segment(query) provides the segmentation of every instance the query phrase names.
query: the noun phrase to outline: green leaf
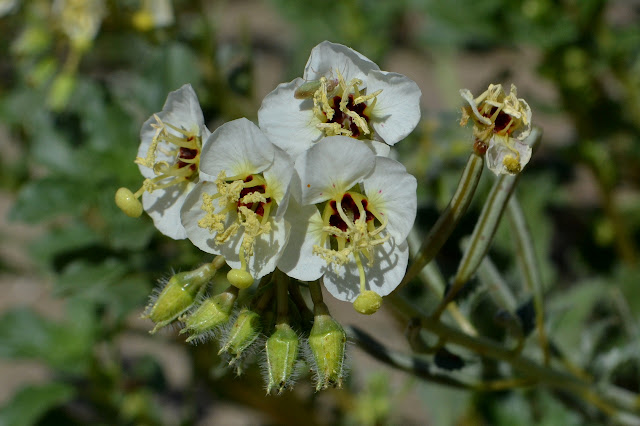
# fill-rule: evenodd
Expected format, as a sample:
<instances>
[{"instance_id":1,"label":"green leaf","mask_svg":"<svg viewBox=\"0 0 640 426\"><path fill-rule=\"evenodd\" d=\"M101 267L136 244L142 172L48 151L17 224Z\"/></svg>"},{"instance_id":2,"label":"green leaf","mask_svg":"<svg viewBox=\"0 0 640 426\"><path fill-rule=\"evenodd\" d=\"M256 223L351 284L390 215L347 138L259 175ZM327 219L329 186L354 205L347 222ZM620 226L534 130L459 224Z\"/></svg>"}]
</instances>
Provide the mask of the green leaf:
<instances>
[{"instance_id":1,"label":"green leaf","mask_svg":"<svg viewBox=\"0 0 640 426\"><path fill-rule=\"evenodd\" d=\"M119 281L127 271L127 266L115 258L109 258L100 263L96 264L84 259L80 259L73 261L66 266L56 281L56 291L62 295L68 295L79 296L86 299L96 301L104 300L103 293L108 291L109 287Z\"/></svg>"},{"instance_id":2,"label":"green leaf","mask_svg":"<svg viewBox=\"0 0 640 426\"><path fill-rule=\"evenodd\" d=\"M91 322L82 322L56 323L28 309L20 308L5 313L0 319L0 357L9 358L22 358L42 360L54 368L73 373L79 373L87 367L91 354L93 342Z\"/></svg>"},{"instance_id":3,"label":"green leaf","mask_svg":"<svg viewBox=\"0 0 640 426\"><path fill-rule=\"evenodd\" d=\"M38 386L27 386L18 391L9 402L0 409L0 426L27 426L36 424L41 417L48 411L54 408L70 401L75 395L75 389L71 386L67 384L57 383L49 383Z\"/></svg>"},{"instance_id":4,"label":"green leaf","mask_svg":"<svg viewBox=\"0 0 640 426\"><path fill-rule=\"evenodd\" d=\"M80 213L86 208L89 195L78 183L63 177L48 177L39 180L30 182L23 186L19 193L16 201L9 214L10 220L17 220L29 223L35 223L56 217L62 214L69 214L76 215Z\"/></svg>"}]
</instances>

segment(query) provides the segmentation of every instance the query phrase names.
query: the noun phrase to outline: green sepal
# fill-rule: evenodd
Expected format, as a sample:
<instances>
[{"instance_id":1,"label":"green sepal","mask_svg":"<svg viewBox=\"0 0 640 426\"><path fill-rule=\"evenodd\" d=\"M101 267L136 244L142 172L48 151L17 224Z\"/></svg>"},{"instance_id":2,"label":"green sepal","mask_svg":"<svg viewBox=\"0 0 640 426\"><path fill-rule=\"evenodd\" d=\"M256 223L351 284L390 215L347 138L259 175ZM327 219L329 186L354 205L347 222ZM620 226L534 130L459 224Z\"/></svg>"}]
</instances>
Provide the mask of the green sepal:
<instances>
[{"instance_id":1,"label":"green sepal","mask_svg":"<svg viewBox=\"0 0 640 426\"><path fill-rule=\"evenodd\" d=\"M198 299L204 291L208 282L212 279L215 274L217 269L211 264L206 264L201 267L192 271L183 272L173 275L163 289L155 301L150 304L143 316L150 319L156 324L150 333L153 334L159 329L167 325L175 320L189 309Z\"/></svg>"},{"instance_id":2,"label":"green sepal","mask_svg":"<svg viewBox=\"0 0 640 426\"><path fill-rule=\"evenodd\" d=\"M274 388L279 394L291 384L299 350L299 339L297 334L287 323L280 323L276 325L274 333L270 336L266 343L266 351L268 375L267 394Z\"/></svg>"},{"instance_id":3,"label":"green sepal","mask_svg":"<svg viewBox=\"0 0 640 426\"><path fill-rule=\"evenodd\" d=\"M340 324L329 315L315 315L313 326L310 333L308 341L313 357L313 368L317 376L316 390L325 389L331 385L341 388L344 374L344 366L346 339L346 333Z\"/></svg>"}]
</instances>

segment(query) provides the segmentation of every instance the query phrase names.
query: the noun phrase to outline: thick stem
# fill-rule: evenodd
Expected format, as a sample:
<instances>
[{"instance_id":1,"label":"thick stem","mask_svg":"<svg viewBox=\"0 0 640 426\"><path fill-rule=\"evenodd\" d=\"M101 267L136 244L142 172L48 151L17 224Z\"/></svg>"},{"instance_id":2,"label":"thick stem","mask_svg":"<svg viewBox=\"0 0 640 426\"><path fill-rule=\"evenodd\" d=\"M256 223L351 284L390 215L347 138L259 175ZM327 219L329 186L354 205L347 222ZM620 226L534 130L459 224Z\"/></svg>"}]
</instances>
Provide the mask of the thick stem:
<instances>
[{"instance_id":1,"label":"thick stem","mask_svg":"<svg viewBox=\"0 0 640 426\"><path fill-rule=\"evenodd\" d=\"M309 289L314 306L314 315L330 315L327 305L324 303L323 298L320 280L317 280L309 283Z\"/></svg>"},{"instance_id":2,"label":"thick stem","mask_svg":"<svg viewBox=\"0 0 640 426\"><path fill-rule=\"evenodd\" d=\"M472 199L481 176L484 165L484 158L473 152L469 158L455 192L448 206L442 213L425 238L418 254L401 283L393 292L396 292L410 281L434 258L451 234L466 211Z\"/></svg>"}]
</instances>

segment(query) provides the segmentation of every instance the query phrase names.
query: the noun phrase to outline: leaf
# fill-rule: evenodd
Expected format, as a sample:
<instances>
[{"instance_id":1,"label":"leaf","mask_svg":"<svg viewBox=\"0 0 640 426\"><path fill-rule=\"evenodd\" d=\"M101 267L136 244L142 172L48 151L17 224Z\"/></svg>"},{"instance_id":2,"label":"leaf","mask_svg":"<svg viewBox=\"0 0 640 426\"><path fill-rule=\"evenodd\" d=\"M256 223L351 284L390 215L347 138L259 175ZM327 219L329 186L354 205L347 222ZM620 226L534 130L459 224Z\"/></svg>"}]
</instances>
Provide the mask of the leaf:
<instances>
[{"instance_id":1,"label":"leaf","mask_svg":"<svg viewBox=\"0 0 640 426\"><path fill-rule=\"evenodd\" d=\"M17 220L29 223L35 223L54 218L62 214L78 215L86 208L90 194L80 188L80 184L64 177L47 177L39 180L30 182L23 186L19 193L15 203L10 211L9 216L10 220Z\"/></svg>"},{"instance_id":2,"label":"leaf","mask_svg":"<svg viewBox=\"0 0 640 426\"><path fill-rule=\"evenodd\" d=\"M0 357L17 359L21 358L42 360L54 368L73 373L78 373L84 370L88 365L93 345L92 322L88 321L63 323L56 323L28 309L20 308L8 312L0 318Z\"/></svg>"},{"instance_id":3,"label":"leaf","mask_svg":"<svg viewBox=\"0 0 640 426\"><path fill-rule=\"evenodd\" d=\"M75 395L75 391L73 387L67 384L57 383L50 383L38 386L27 386L18 391L9 402L0 409L0 426L29 426L37 423L42 416L51 409L70 401Z\"/></svg>"}]
</instances>

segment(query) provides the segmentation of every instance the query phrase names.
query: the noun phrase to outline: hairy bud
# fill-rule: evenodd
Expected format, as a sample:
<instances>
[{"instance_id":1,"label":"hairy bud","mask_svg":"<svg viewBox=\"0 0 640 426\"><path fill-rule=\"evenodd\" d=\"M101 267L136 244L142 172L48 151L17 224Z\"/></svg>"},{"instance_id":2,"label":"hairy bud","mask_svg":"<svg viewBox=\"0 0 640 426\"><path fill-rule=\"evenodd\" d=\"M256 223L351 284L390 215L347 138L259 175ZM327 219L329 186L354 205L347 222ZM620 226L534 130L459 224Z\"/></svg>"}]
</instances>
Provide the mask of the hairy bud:
<instances>
[{"instance_id":1,"label":"hairy bud","mask_svg":"<svg viewBox=\"0 0 640 426\"><path fill-rule=\"evenodd\" d=\"M257 312L247 309L243 309L238 315L228 334L227 338L218 354L227 352L234 358L230 361L230 365L234 364L248 347L255 342L262 330L262 322L260 316Z\"/></svg>"},{"instance_id":2,"label":"hairy bud","mask_svg":"<svg viewBox=\"0 0 640 426\"><path fill-rule=\"evenodd\" d=\"M185 326L179 334L190 333L190 336L185 340L189 343L195 339L205 340L212 335L215 329L220 326L226 324L229 320L231 312L238 294L238 289L232 286L227 290L215 296L205 299L200 306L187 317L185 321Z\"/></svg>"},{"instance_id":3,"label":"hairy bud","mask_svg":"<svg viewBox=\"0 0 640 426\"><path fill-rule=\"evenodd\" d=\"M173 275L158 296L151 303L147 308L143 316L150 319L156 324L151 333L151 334L175 320L189 309L203 293L207 283L212 279L218 269L213 264L206 264L201 267L192 271L183 272Z\"/></svg>"},{"instance_id":4,"label":"hairy bud","mask_svg":"<svg viewBox=\"0 0 640 426\"><path fill-rule=\"evenodd\" d=\"M313 359L313 368L317 376L316 390L318 391L326 388L331 385L341 388L344 374L344 365L346 338L346 334L341 325L329 315L317 315L314 319L313 326L310 333L308 341Z\"/></svg>"},{"instance_id":5,"label":"hairy bud","mask_svg":"<svg viewBox=\"0 0 640 426\"><path fill-rule=\"evenodd\" d=\"M276 390L278 394L291 385L299 349L299 340L295 331L287 323L281 323L276 325L275 331L269 338L266 343L267 371L268 376L267 393L270 393L272 389Z\"/></svg>"}]
</instances>

